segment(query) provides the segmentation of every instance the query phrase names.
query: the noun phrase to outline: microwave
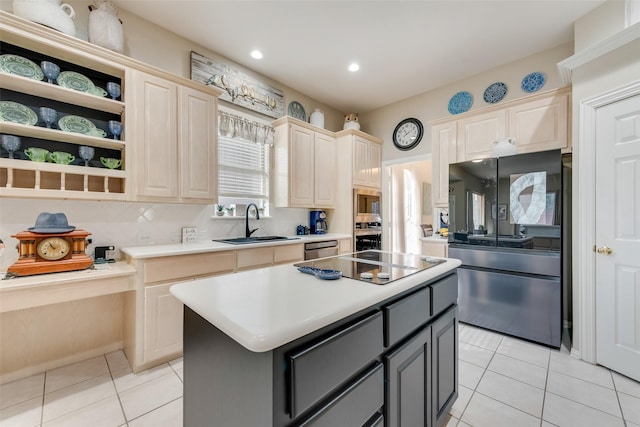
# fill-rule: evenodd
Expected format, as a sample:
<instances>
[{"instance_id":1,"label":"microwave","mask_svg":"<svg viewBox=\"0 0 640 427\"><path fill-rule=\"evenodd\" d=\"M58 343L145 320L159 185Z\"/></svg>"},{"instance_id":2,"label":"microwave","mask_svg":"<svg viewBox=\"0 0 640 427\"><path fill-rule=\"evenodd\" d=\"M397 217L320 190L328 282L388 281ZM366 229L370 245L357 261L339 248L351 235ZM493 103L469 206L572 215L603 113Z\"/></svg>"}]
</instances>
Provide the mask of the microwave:
<instances>
[{"instance_id":1,"label":"microwave","mask_svg":"<svg viewBox=\"0 0 640 427\"><path fill-rule=\"evenodd\" d=\"M381 193L377 191L360 189L354 189L354 216L355 222L381 222Z\"/></svg>"}]
</instances>

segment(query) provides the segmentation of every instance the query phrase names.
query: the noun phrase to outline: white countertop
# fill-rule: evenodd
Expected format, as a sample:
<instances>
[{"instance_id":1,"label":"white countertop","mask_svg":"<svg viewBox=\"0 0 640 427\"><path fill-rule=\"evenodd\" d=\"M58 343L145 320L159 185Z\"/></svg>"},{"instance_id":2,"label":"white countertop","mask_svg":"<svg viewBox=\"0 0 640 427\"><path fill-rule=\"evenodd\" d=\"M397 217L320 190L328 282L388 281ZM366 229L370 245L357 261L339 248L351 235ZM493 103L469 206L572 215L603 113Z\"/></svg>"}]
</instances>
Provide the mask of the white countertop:
<instances>
[{"instance_id":1,"label":"white countertop","mask_svg":"<svg viewBox=\"0 0 640 427\"><path fill-rule=\"evenodd\" d=\"M457 268L462 263L455 259L449 259L444 263L384 285L377 285L347 278L335 280L321 280L311 275L300 273L292 264L282 265L232 274L195 280L171 286L170 291L176 298L250 351L259 352L269 351L389 298L431 279Z\"/></svg>"},{"instance_id":2,"label":"white countertop","mask_svg":"<svg viewBox=\"0 0 640 427\"><path fill-rule=\"evenodd\" d=\"M167 256L192 254L228 250L238 250L258 247L287 245L317 241L351 238L352 236L348 234L328 233L327 234L297 235L287 236L294 240L271 241L247 244L229 244L210 240L190 243L183 243L159 245L153 245L121 248L121 252L135 259L149 258Z\"/></svg>"},{"instance_id":3,"label":"white countertop","mask_svg":"<svg viewBox=\"0 0 640 427\"><path fill-rule=\"evenodd\" d=\"M444 243L448 243L448 237L443 237L439 235L431 235L433 236L425 237L420 237L420 240L426 242Z\"/></svg>"}]
</instances>

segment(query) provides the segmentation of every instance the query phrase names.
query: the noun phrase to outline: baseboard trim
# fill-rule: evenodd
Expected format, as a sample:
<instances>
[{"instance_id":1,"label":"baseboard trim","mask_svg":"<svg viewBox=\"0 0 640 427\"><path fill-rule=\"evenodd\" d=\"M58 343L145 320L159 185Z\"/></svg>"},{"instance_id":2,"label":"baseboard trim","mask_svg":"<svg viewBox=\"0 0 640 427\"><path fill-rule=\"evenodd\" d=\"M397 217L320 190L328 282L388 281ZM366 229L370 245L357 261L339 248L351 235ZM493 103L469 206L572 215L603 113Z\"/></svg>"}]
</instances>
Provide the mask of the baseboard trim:
<instances>
[{"instance_id":1,"label":"baseboard trim","mask_svg":"<svg viewBox=\"0 0 640 427\"><path fill-rule=\"evenodd\" d=\"M3 384L34 375L50 370L61 367L115 351L123 349L123 344L121 340L107 345L71 355L36 365L26 367L12 372L2 373L0 376L0 384Z\"/></svg>"}]
</instances>

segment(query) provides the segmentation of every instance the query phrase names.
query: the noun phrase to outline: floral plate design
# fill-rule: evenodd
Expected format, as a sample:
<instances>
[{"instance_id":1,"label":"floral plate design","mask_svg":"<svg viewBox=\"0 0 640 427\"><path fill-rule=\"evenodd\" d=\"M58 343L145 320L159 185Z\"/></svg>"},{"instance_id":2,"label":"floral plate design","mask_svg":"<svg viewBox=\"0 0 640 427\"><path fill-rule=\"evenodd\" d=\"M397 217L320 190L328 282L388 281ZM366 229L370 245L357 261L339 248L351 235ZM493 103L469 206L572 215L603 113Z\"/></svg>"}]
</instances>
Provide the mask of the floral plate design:
<instances>
[{"instance_id":1,"label":"floral plate design","mask_svg":"<svg viewBox=\"0 0 640 427\"><path fill-rule=\"evenodd\" d=\"M297 119L304 121L306 121L306 113L303 107L300 103L294 101L289 104L288 109L288 115Z\"/></svg>"},{"instance_id":2,"label":"floral plate design","mask_svg":"<svg viewBox=\"0 0 640 427\"><path fill-rule=\"evenodd\" d=\"M485 90L483 97L484 101L488 103L496 103L502 100L506 94L508 90L506 84L501 82L497 82L488 86Z\"/></svg>"},{"instance_id":3,"label":"floral plate design","mask_svg":"<svg viewBox=\"0 0 640 427\"><path fill-rule=\"evenodd\" d=\"M10 54L5 54L0 56L0 71L21 76L40 81L45 77L40 67L30 60L21 56Z\"/></svg>"},{"instance_id":4,"label":"floral plate design","mask_svg":"<svg viewBox=\"0 0 640 427\"><path fill-rule=\"evenodd\" d=\"M94 124L94 123L87 119L80 116L68 115L61 118L58 122L59 129L63 131L83 134L91 136L97 136L98 130Z\"/></svg>"},{"instance_id":5,"label":"floral plate design","mask_svg":"<svg viewBox=\"0 0 640 427\"><path fill-rule=\"evenodd\" d=\"M0 101L0 120L10 122L33 126L37 123L38 117L34 111L28 107L19 103L11 101Z\"/></svg>"},{"instance_id":6,"label":"floral plate design","mask_svg":"<svg viewBox=\"0 0 640 427\"><path fill-rule=\"evenodd\" d=\"M473 103L473 98L472 94L466 91L461 91L452 96L448 104L448 110L452 115L463 113L469 110Z\"/></svg>"},{"instance_id":7,"label":"floral plate design","mask_svg":"<svg viewBox=\"0 0 640 427\"><path fill-rule=\"evenodd\" d=\"M95 87L92 81L88 78L82 74L70 71L61 72L57 79L58 85L71 89L82 92L90 93L91 94L95 94Z\"/></svg>"},{"instance_id":8,"label":"floral plate design","mask_svg":"<svg viewBox=\"0 0 640 427\"><path fill-rule=\"evenodd\" d=\"M522 80L521 87L524 92L530 93L534 92L538 90L545 84L546 78L545 74L541 72L534 72L525 76Z\"/></svg>"}]
</instances>

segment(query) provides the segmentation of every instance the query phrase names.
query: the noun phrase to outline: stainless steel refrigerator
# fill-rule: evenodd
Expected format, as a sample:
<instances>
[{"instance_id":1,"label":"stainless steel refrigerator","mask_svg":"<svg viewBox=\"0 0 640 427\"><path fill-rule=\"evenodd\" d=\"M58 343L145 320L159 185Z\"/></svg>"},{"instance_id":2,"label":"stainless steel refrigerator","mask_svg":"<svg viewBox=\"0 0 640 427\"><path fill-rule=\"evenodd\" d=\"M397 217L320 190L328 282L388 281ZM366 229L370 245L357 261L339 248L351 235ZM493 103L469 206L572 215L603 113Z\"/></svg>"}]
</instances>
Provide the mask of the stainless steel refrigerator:
<instances>
[{"instance_id":1,"label":"stainless steel refrigerator","mask_svg":"<svg viewBox=\"0 0 640 427\"><path fill-rule=\"evenodd\" d=\"M563 291L563 265L568 266L566 230L563 219L567 217L568 206L564 202L568 169L563 166L563 159L559 150L540 152L451 164L449 171L450 202L449 211L449 257L461 259L463 264L459 270L459 309L460 321L554 347L560 347L562 335L562 299L569 291Z\"/></svg>"}]
</instances>

